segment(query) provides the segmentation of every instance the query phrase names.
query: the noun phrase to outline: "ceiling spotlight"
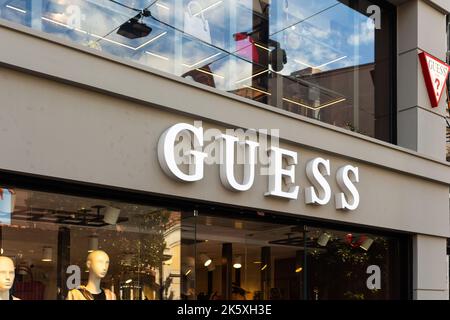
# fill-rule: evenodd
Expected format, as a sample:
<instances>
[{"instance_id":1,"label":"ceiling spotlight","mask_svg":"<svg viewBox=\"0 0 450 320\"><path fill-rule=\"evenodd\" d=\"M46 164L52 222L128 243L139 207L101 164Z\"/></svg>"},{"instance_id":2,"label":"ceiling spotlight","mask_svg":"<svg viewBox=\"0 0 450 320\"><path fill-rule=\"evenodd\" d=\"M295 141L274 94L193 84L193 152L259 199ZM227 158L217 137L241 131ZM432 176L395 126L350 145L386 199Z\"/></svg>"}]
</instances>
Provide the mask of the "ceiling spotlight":
<instances>
[{"instance_id":1,"label":"ceiling spotlight","mask_svg":"<svg viewBox=\"0 0 450 320\"><path fill-rule=\"evenodd\" d=\"M129 279L124 282L127 284L128 284L132 282L132 279Z\"/></svg>"},{"instance_id":2,"label":"ceiling spotlight","mask_svg":"<svg viewBox=\"0 0 450 320\"><path fill-rule=\"evenodd\" d=\"M361 243L360 248L361 248L366 251L368 251L372 244L373 244L374 240L371 238L368 237Z\"/></svg>"},{"instance_id":3,"label":"ceiling spotlight","mask_svg":"<svg viewBox=\"0 0 450 320\"><path fill-rule=\"evenodd\" d=\"M98 250L98 242L99 240L97 235L95 234L91 235L90 235L88 239L88 252L90 253L96 250Z\"/></svg>"},{"instance_id":4,"label":"ceiling spotlight","mask_svg":"<svg viewBox=\"0 0 450 320\"><path fill-rule=\"evenodd\" d=\"M323 247L325 247L330 239L331 237L330 233L324 232L319 237L317 241L317 244Z\"/></svg>"},{"instance_id":5,"label":"ceiling spotlight","mask_svg":"<svg viewBox=\"0 0 450 320\"><path fill-rule=\"evenodd\" d=\"M132 39L140 38L148 36L152 30L152 28L148 26L144 23L140 21L144 17L150 16L150 11L145 10L140 13L123 24L118 28L117 34L118 34L127 38Z\"/></svg>"},{"instance_id":6,"label":"ceiling spotlight","mask_svg":"<svg viewBox=\"0 0 450 320\"><path fill-rule=\"evenodd\" d=\"M212 259L205 254L200 254L200 260L202 264L206 267L207 267L211 264L212 260Z\"/></svg>"},{"instance_id":7,"label":"ceiling spotlight","mask_svg":"<svg viewBox=\"0 0 450 320\"><path fill-rule=\"evenodd\" d=\"M200 258L202 263L205 267L207 267L212 263L212 259L210 259L207 255L203 254Z\"/></svg>"},{"instance_id":8,"label":"ceiling spotlight","mask_svg":"<svg viewBox=\"0 0 450 320\"><path fill-rule=\"evenodd\" d=\"M233 262L233 268L238 269L240 269L242 266L242 257L240 256L236 256Z\"/></svg>"},{"instance_id":9,"label":"ceiling spotlight","mask_svg":"<svg viewBox=\"0 0 450 320\"><path fill-rule=\"evenodd\" d=\"M42 254L42 258L41 261L46 262L52 262L52 247L44 247L43 250Z\"/></svg>"},{"instance_id":10,"label":"ceiling spotlight","mask_svg":"<svg viewBox=\"0 0 450 320\"><path fill-rule=\"evenodd\" d=\"M117 223L120 213L120 209L108 206L106 208L103 220L106 223L111 225L115 225Z\"/></svg>"},{"instance_id":11,"label":"ceiling spotlight","mask_svg":"<svg viewBox=\"0 0 450 320\"><path fill-rule=\"evenodd\" d=\"M303 269L304 258L305 252L300 250L298 250L296 251L295 268L295 273L300 273Z\"/></svg>"}]
</instances>

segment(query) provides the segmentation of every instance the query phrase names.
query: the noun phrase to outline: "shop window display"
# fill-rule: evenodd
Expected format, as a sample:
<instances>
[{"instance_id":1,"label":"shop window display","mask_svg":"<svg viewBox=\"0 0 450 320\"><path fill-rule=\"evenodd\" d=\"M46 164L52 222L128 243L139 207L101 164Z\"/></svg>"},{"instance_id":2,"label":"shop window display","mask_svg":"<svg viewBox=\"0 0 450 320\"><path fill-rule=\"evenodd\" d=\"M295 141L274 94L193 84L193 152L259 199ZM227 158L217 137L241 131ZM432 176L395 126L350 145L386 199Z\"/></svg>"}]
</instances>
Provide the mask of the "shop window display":
<instances>
[{"instance_id":1,"label":"shop window display","mask_svg":"<svg viewBox=\"0 0 450 320\"><path fill-rule=\"evenodd\" d=\"M395 9L384 1L310 0L228 0L129 0L123 1L101 0L0 0L0 18L18 23L49 34L128 60L253 100L383 140L395 143L394 112L395 65L393 57L395 53Z\"/></svg>"},{"instance_id":2,"label":"shop window display","mask_svg":"<svg viewBox=\"0 0 450 320\"><path fill-rule=\"evenodd\" d=\"M191 224L195 225L195 245L184 237L186 251L195 254L191 258L195 263L195 281L191 298L202 300L224 299L237 300L364 300L407 299L408 266L405 256L408 247L404 236L392 236L383 234L320 228L297 223L291 225L288 220L278 222L274 219L263 219L259 214L252 218L239 217L229 218L226 214L204 215L200 212L198 216L191 218Z\"/></svg>"},{"instance_id":3,"label":"shop window display","mask_svg":"<svg viewBox=\"0 0 450 320\"><path fill-rule=\"evenodd\" d=\"M164 208L97 199L86 198L14 188L3 188L15 197L6 196L0 199L3 219L0 223L0 245L1 249L0 262L0 294L4 296L9 288L11 296L25 300L137 300L180 299L180 212ZM15 269L15 277L3 280L11 268Z\"/></svg>"}]
</instances>

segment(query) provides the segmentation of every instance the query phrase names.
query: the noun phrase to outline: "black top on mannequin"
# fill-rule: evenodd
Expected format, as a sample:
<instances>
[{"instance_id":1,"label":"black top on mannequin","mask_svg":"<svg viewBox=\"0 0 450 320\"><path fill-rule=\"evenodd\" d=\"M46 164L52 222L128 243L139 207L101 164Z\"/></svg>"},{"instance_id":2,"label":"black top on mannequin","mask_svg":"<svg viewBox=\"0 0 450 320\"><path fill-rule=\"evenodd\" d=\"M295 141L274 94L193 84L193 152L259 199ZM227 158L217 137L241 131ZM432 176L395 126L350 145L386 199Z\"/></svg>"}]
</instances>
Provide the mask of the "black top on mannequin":
<instances>
[{"instance_id":1,"label":"black top on mannequin","mask_svg":"<svg viewBox=\"0 0 450 320\"><path fill-rule=\"evenodd\" d=\"M106 295L104 290L102 289L101 288L101 292L97 294L95 294L91 293L91 294L93 298L93 300L106 300Z\"/></svg>"}]
</instances>

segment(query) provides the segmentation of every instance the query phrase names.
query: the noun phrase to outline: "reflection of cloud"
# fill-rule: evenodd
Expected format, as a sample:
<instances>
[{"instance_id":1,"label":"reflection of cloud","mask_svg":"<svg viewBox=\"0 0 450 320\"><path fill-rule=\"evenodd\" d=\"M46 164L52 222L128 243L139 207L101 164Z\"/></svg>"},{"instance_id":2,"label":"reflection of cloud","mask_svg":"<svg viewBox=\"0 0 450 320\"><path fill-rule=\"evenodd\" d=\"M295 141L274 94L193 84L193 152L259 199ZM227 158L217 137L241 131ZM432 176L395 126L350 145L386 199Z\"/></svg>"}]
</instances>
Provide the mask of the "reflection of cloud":
<instances>
[{"instance_id":1,"label":"reflection of cloud","mask_svg":"<svg viewBox=\"0 0 450 320\"><path fill-rule=\"evenodd\" d=\"M374 42L375 28L375 24L371 23L364 22L360 24L359 33L348 36L350 37L347 40L348 45L357 46L370 44ZM372 21L371 19L368 20Z\"/></svg>"}]
</instances>

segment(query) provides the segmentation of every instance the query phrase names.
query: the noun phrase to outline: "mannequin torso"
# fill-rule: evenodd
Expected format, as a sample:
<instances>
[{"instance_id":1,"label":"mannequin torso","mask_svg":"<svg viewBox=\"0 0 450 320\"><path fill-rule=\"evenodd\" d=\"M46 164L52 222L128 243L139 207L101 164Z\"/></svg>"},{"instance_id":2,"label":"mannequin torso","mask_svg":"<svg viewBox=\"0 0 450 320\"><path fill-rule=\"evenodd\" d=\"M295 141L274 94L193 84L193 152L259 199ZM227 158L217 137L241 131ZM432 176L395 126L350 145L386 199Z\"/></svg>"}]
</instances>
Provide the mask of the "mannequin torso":
<instances>
[{"instance_id":1,"label":"mannequin torso","mask_svg":"<svg viewBox=\"0 0 450 320\"><path fill-rule=\"evenodd\" d=\"M115 294L110 290L101 288L101 281L105 276L108 270L109 266L109 257L105 252L100 250L93 251L88 256L86 264L89 271L89 278L86 286L81 286L80 288L71 290L68 295L67 300L116 300Z\"/></svg>"}]
</instances>

